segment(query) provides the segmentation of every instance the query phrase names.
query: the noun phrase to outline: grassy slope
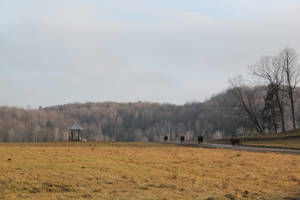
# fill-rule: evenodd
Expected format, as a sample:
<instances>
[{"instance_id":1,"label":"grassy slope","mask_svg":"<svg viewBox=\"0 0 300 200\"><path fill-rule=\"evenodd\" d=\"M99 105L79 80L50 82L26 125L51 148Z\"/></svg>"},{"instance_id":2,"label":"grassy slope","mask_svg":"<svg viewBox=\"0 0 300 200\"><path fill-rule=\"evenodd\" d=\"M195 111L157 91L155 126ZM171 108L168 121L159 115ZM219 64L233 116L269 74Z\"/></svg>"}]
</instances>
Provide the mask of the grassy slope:
<instances>
[{"instance_id":1,"label":"grassy slope","mask_svg":"<svg viewBox=\"0 0 300 200\"><path fill-rule=\"evenodd\" d=\"M300 149L300 138L296 138L298 139L282 140L264 141L249 141L243 142L243 145L255 146L270 147L286 148L291 149Z\"/></svg>"},{"instance_id":2,"label":"grassy slope","mask_svg":"<svg viewBox=\"0 0 300 200\"><path fill-rule=\"evenodd\" d=\"M294 130L285 133L277 134L273 134L262 136L250 137L243 139L243 145L261 146L272 147L288 148L295 149L300 149L300 130Z\"/></svg>"},{"instance_id":3,"label":"grassy slope","mask_svg":"<svg viewBox=\"0 0 300 200\"><path fill-rule=\"evenodd\" d=\"M281 199L285 197L300 197L300 156L262 153L239 152L228 150L193 148L178 146L143 143L42 143L40 144L0 144L0 199L152 199L225 199L229 198L242 199Z\"/></svg>"},{"instance_id":4,"label":"grassy slope","mask_svg":"<svg viewBox=\"0 0 300 200\"><path fill-rule=\"evenodd\" d=\"M278 134L271 134L259 136L255 136L247 137L241 139L242 145L257 146L272 147L285 148L296 149L300 149L300 128L299 130L287 131L289 132ZM230 144L230 140L228 139L224 139L226 140L211 140L206 142L217 143L221 143Z\"/></svg>"}]
</instances>

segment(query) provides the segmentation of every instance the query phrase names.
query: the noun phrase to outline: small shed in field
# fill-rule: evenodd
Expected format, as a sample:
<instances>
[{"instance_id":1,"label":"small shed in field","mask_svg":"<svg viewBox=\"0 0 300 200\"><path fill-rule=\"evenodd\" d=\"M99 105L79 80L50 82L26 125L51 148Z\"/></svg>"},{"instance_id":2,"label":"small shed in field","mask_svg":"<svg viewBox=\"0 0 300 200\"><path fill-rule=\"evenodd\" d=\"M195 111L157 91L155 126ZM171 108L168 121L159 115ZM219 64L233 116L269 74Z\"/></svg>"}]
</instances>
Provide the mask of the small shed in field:
<instances>
[{"instance_id":1,"label":"small shed in field","mask_svg":"<svg viewBox=\"0 0 300 200\"><path fill-rule=\"evenodd\" d=\"M75 124L67 128L68 132L68 140L71 141L81 141L82 137L81 136L81 131L84 129L77 124Z\"/></svg>"}]
</instances>

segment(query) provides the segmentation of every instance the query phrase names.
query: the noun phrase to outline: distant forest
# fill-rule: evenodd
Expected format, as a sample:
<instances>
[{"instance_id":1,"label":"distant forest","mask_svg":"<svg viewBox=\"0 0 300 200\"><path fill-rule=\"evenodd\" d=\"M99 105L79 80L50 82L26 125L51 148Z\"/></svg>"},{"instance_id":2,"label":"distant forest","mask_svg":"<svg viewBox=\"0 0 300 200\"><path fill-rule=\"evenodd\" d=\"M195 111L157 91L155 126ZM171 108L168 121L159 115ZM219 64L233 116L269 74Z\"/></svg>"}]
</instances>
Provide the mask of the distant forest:
<instances>
[{"instance_id":1,"label":"distant forest","mask_svg":"<svg viewBox=\"0 0 300 200\"><path fill-rule=\"evenodd\" d=\"M161 141L165 135L169 136L171 140L176 140L178 136L183 135L190 139L200 134L210 138L223 136L228 137L235 133L238 128L242 127L253 130L254 126L241 116L238 111L239 110L230 91L216 96L204 103L190 103L180 106L167 104L147 103L140 102L134 103L116 103L112 102L102 103L81 103L54 106L54 107L41 108L38 110L31 110L18 108L4 107L0 107L0 141L9 142L55 141L64 140L66 128L76 122L84 128L83 135L87 140L102 141Z\"/></svg>"},{"instance_id":2,"label":"distant forest","mask_svg":"<svg viewBox=\"0 0 300 200\"><path fill-rule=\"evenodd\" d=\"M76 123L83 127L83 137L90 141L136 141L153 142L162 141L164 136L168 135L171 140L178 140L179 136L185 135L186 140L194 140L198 135L202 135L207 139L228 138L234 136L242 136L254 134L263 134L283 132L296 128L300 121L300 105L298 101L300 94L298 86L299 76L299 67L296 52L292 49L285 48L279 55L262 57L257 63L248 67L256 84L248 84L239 76L230 80L231 86L225 92L215 95L205 102L193 102L182 105L163 104L143 102L129 103L117 103L113 102L97 103L77 103L34 109L27 109L12 107L0 107L0 142L25 142L58 141L66 140L66 128Z\"/></svg>"}]
</instances>

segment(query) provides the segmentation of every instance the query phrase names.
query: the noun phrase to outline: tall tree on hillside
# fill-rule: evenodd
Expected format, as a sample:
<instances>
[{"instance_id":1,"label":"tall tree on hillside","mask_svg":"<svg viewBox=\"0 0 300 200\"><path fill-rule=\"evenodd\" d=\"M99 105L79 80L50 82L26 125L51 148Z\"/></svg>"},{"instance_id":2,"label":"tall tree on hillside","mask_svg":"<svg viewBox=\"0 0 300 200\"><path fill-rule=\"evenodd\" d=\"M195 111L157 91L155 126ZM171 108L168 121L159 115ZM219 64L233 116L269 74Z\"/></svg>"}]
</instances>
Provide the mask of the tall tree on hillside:
<instances>
[{"instance_id":1,"label":"tall tree on hillside","mask_svg":"<svg viewBox=\"0 0 300 200\"><path fill-rule=\"evenodd\" d=\"M295 94L294 96L295 91L300 79L299 75L299 71L298 58L296 51L290 48L286 48L280 53L279 57L281 61L282 68L285 75L285 79L284 79L286 87L286 91L288 95L290 103L292 119L293 123L293 129L296 129L295 109Z\"/></svg>"},{"instance_id":2,"label":"tall tree on hillside","mask_svg":"<svg viewBox=\"0 0 300 200\"><path fill-rule=\"evenodd\" d=\"M250 70L252 74L268 85L267 90L267 94L265 98L265 107L264 111L268 112L270 109L271 113L275 114L279 113L281 121L281 128L284 133L286 131L285 120L284 97L283 90L282 92L283 77L282 68L280 63L280 59L277 57L269 57L265 56L267 57L263 57L254 65L250 66ZM277 109L278 107L279 112L275 112L276 107ZM278 116L272 116L273 120ZM278 130L274 127L275 131L277 131Z\"/></svg>"},{"instance_id":3,"label":"tall tree on hillside","mask_svg":"<svg viewBox=\"0 0 300 200\"><path fill-rule=\"evenodd\" d=\"M267 87L267 94L265 98L265 105L262 111L262 117L266 127L267 125L267 129L270 130L274 129L274 130L277 135L279 126L280 118L279 120L280 112L279 105L277 104L276 95L276 91L278 90L278 86L274 84L269 84Z\"/></svg>"}]
</instances>

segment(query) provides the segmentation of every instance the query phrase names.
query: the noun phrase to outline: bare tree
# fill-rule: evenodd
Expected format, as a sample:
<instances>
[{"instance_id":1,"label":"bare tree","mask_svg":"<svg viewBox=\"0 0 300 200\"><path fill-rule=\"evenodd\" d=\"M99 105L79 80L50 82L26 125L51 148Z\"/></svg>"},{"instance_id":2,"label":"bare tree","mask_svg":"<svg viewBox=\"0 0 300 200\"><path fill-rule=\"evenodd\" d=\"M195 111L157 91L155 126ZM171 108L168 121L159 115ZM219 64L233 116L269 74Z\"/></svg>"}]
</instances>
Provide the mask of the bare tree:
<instances>
[{"instance_id":1,"label":"bare tree","mask_svg":"<svg viewBox=\"0 0 300 200\"><path fill-rule=\"evenodd\" d=\"M257 102L258 98L255 91L248 87L244 85L244 80L242 76L238 76L228 81L231 85L233 94L234 94L236 98L239 102L241 107L255 126L257 131L260 133L264 133L264 128L261 119L260 113Z\"/></svg>"},{"instance_id":2,"label":"bare tree","mask_svg":"<svg viewBox=\"0 0 300 200\"><path fill-rule=\"evenodd\" d=\"M256 64L249 67L252 74L268 85L268 92L265 100L266 108L267 108L271 109L272 117L271 115L273 125L274 125L275 132L277 132L276 124L274 120L275 120L276 116L274 116L276 112L275 113L275 108L279 107L278 108L279 112L281 121L281 127L283 132L287 131L286 130L284 112L284 95L282 91L283 77L282 68L280 62L281 62L279 58L277 57L271 57L265 56L260 59ZM273 97L275 98L273 102Z\"/></svg>"},{"instance_id":3,"label":"bare tree","mask_svg":"<svg viewBox=\"0 0 300 200\"><path fill-rule=\"evenodd\" d=\"M294 96L295 90L299 82L299 72L298 57L296 51L290 48L286 48L280 53L279 57L281 62L282 69L285 76L284 81L284 83L286 87L286 91L288 95L290 103L292 119L293 123L293 129L296 129L295 108L295 98Z\"/></svg>"}]
</instances>

